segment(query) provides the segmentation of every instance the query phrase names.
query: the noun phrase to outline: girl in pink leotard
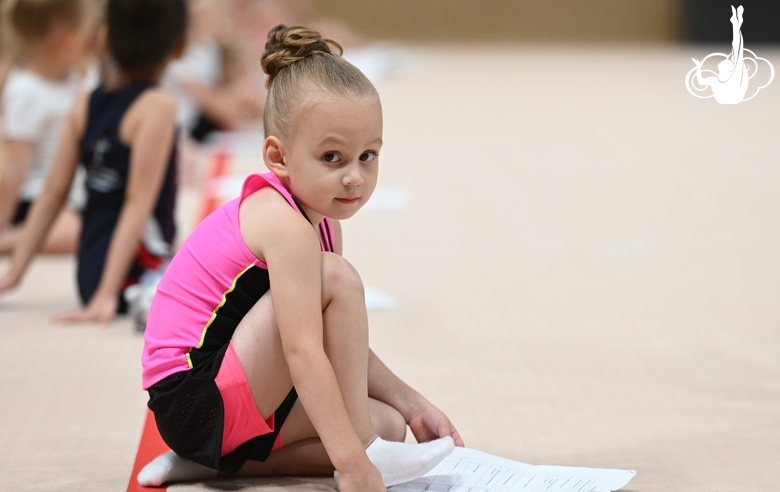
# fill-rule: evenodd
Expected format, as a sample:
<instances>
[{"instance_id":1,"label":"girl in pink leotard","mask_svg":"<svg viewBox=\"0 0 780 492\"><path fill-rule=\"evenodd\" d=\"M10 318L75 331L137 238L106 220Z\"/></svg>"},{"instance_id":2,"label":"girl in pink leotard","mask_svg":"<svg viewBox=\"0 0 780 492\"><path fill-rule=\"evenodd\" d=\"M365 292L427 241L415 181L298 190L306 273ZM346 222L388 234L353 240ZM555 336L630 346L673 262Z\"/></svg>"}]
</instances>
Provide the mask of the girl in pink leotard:
<instances>
[{"instance_id":1,"label":"girl in pink leotard","mask_svg":"<svg viewBox=\"0 0 780 492\"><path fill-rule=\"evenodd\" d=\"M144 485L215 476L217 471L252 475L336 473L342 491L374 492L424 475L462 441L445 414L394 375L369 348L363 284L353 267L343 258L339 220L351 217L365 204L375 189L382 136L381 108L376 90L361 72L340 57L340 46L307 28L279 26L270 31L262 62L268 78L263 159L271 172L247 177L240 196L204 219L176 254L159 285L148 317L143 355L144 381L161 435L173 450L148 463L137 478ZM420 444L403 444L408 424Z\"/></svg>"}]
</instances>

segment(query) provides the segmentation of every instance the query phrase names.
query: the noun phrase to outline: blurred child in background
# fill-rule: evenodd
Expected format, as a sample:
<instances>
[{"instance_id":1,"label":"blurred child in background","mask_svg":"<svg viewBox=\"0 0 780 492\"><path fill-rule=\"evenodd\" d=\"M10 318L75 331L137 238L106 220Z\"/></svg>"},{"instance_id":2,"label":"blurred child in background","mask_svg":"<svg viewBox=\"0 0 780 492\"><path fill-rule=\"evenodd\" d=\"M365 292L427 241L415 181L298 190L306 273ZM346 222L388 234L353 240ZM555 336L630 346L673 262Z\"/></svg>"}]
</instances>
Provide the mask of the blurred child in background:
<instances>
[{"instance_id":1,"label":"blurred child in background","mask_svg":"<svg viewBox=\"0 0 780 492\"><path fill-rule=\"evenodd\" d=\"M249 120L262 117L263 98L258 96L257 85L253 83L250 74L252 66L258 67L258 58L252 59L245 50L246 41L225 34L231 30L226 25L225 1L201 0L190 0L190 21L186 52L168 67L162 85L176 94L179 105L179 122L183 131L198 142L203 142L211 131L241 128Z\"/></svg>"},{"instance_id":2,"label":"blurred child in background","mask_svg":"<svg viewBox=\"0 0 780 492\"><path fill-rule=\"evenodd\" d=\"M93 25L91 13L85 0L14 0L9 4L3 5L5 38L14 38L13 49L6 53L1 71L8 70L2 94L4 163L0 171L0 254L9 254L18 238L18 226L24 222L31 206L41 193L54 161L61 126L81 89L81 76L77 69L87 50ZM46 252L63 253L75 252L80 226L79 211L84 202L83 184L75 181L68 198L68 205L57 217L41 249ZM18 58L16 65L11 65Z\"/></svg>"},{"instance_id":3,"label":"blurred child in background","mask_svg":"<svg viewBox=\"0 0 780 492\"><path fill-rule=\"evenodd\" d=\"M88 198L83 214L83 226L79 244L77 276L80 297L85 306L81 311L61 317L65 321L88 320L106 322L125 307L121 295L124 288L133 283L146 271L159 268L170 253L175 231L173 214L176 191L176 102L172 95L156 87L169 63L183 52L187 25L187 0L108 0L106 11L106 29L100 32L99 44L105 43L116 71L90 94L80 97L64 123L54 168L44 191L34 204L13 252L11 265L0 281L0 293L17 285L65 201L78 164L82 162L87 172L86 183Z\"/></svg>"},{"instance_id":4,"label":"blurred child in background","mask_svg":"<svg viewBox=\"0 0 780 492\"><path fill-rule=\"evenodd\" d=\"M10 29L7 20L7 12L11 5L11 0L0 0L0 94L2 92L6 78L13 64L15 53L14 41L9 31ZM0 162L0 167L3 165Z\"/></svg>"}]
</instances>

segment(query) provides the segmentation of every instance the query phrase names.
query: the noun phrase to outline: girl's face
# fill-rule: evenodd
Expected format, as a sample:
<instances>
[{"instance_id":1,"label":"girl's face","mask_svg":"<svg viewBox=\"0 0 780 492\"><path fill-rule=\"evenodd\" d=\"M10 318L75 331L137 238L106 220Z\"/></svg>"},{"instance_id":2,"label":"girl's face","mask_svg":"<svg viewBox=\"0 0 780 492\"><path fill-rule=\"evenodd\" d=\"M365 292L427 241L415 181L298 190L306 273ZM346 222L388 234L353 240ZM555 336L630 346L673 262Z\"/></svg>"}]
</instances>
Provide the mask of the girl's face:
<instances>
[{"instance_id":1,"label":"girl's face","mask_svg":"<svg viewBox=\"0 0 780 492\"><path fill-rule=\"evenodd\" d=\"M346 219L355 214L370 198L375 188L378 175L378 156L382 143L382 115L379 100L370 97L356 98L330 95L316 97L301 108L289 136L279 140L279 151L283 166L271 168L277 173L312 221L325 216L335 219Z\"/></svg>"},{"instance_id":2,"label":"girl's face","mask_svg":"<svg viewBox=\"0 0 780 492\"><path fill-rule=\"evenodd\" d=\"M55 29L52 41L60 51L65 61L70 65L74 65L82 61L94 48L94 38L95 32L96 16L92 10L85 6L84 14L78 26L61 26Z\"/></svg>"}]
</instances>

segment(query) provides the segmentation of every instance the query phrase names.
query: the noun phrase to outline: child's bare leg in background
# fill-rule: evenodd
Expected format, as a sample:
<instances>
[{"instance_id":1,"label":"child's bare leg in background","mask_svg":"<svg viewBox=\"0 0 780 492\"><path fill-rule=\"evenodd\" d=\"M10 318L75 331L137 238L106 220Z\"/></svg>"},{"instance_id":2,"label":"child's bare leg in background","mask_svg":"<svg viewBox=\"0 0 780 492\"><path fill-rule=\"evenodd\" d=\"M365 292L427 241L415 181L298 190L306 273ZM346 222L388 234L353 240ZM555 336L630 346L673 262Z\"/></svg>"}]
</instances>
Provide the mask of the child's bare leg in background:
<instances>
[{"instance_id":1,"label":"child's bare leg in background","mask_svg":"<svg viewBox=\"0 0 780 492\"><path fill-rule=\"evenodd\" d=\"M48 254L75 254L78 247L79 238L81 230L81 216L78 212L67 208L61 211L47 235L43 245L39 253ZM16 226L8 229L0 234L0 255L10 255L21 232L21 226Z\"/></svg>"}]
</instances>

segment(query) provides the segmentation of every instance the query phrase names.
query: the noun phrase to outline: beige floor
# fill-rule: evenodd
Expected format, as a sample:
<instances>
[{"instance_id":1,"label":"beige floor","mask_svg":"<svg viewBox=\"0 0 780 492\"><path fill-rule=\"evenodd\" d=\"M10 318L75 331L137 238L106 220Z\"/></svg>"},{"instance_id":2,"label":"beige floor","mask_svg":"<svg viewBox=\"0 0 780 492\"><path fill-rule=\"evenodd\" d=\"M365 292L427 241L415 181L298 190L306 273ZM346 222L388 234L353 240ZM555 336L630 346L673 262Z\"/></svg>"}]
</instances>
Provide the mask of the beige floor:
<instances>
[{"instance_id":1,"label":"beige floor","mask_svg":"<svg viewBox=\"0 0 780 492\"><path fill-rule=\"evenodd\" d=\"M637 469L627 491L768 491L780 488L780 203L779 81L751 101L734 107L692 98L684 89L684 74L711 48L491 47L460 49L430 47L409 49L405 73L378 85L384 103L386 130L380 184L408 189L410 208L399 211L365 211L345 224L345 253L370 284L402 300L400 310L371 312L372 345L392 368L450 414L470 447L533 463ZM71 262L47 259L37 262L19 292L0 300L0 361L0 490L124 490L141 430L146 396L140 391L140 339L123 319L106 328L50 326L48 316L75 306ZM287 479L177 486L170 490L332 490L332 481ZM780 68L780 51L753 47Z\"/></svg>"}]
</instances>

